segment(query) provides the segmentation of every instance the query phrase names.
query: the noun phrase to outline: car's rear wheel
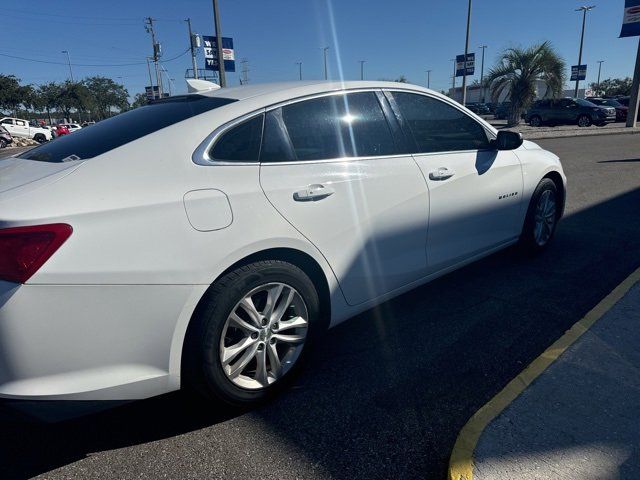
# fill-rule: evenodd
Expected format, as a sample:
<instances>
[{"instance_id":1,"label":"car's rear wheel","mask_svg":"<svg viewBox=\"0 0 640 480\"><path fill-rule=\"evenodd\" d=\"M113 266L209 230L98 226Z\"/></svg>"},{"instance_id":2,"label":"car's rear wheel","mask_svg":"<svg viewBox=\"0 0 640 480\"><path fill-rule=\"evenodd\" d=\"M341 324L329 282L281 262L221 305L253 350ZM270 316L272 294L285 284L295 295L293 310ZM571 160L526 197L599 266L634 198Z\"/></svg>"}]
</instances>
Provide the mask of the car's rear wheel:
<instances>
[{"instance_id":1,"label":"car's rear wheel","mask_svg":"<svg viewBox=\"0 0 640 480\"><path fill-rule=\"evenodd\" d=\"M591 117L589 115L583 114L578 117L578 119L577 123L579 127L587 127L591 126L593 122L592 121Z\"/></svg>"},{"instance_id":2,"label":"car's rear wheel","mask_svg":"<svg viewBox=\"0 0 640 480\"><path fill-rule=\"evenodd\" d=\"M554 182L548 178L544 178L537 186L532 196L529 206L520 240L520 244L523 249L530 253L537 253L545 249L551 241L555 233L561 207L559 192Z\"/></svg>"},{"instance_id":3,"label":"car's rear wheel","mask_svg":"<svg viewBox=\"0 0 640 480\"><path fill-rule=\"evenodd\" d=\"M43 143L47 141L45 135L40 133L34 136L34 140L39 143Z\"/></svg>"},{"instance_id":4,"label":"car's rear wheel","mask_svg":"<svg viewBox=\"0 0 640 480\"><path fill-rule=\"evenodd\" d=\"M7 145L7 143L5 139L0 139L0 148L5 148Z\"/></svg>"},{"instance_id":5,"label":"car's rear wheel","mask_svg":"<svg viewBox=\"0 0 640 480\"><path fill-rule=\"evenodd\" d=\"M542 119L541 117L537 115L534 115L530 118L529 122L530 126L535 127L540 127L542 124Z\"/></svg>"},{"instance_id":6,"label":"car's rear wheel","mask_svg":"<svg viewBox=\"0 0 640 480\"><path fill-rule=\"evenodd\" d=\"M189 384L208 397L213 397L236 406L247 406L263 401L287 385L300 365L311 341L319 329L319 298L313 283L303 271L290 263L274 260L256 262L239 268L225 275L214 284L199 307L186 341L183 373Z\"/></svg>"}]
</instances>

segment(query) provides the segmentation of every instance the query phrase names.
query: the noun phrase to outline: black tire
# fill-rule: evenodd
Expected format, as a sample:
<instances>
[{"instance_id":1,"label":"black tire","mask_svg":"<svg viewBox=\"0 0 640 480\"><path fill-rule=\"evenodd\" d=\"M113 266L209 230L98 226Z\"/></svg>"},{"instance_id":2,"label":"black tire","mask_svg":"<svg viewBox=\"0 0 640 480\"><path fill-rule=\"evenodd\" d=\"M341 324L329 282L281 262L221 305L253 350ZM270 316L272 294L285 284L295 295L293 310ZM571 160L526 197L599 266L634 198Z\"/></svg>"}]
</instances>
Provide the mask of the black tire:
<instances>
[{"instance_id":1,"label":"black tire","mask_svg":"<svg viewBox=\"0 0 640 480\"><path fill-rule=\"evenodd\" d=\"M45 135L40 133L34 136L34 140L39 143L44 143L47 141Z\"/></svg>"},{"instance_id":2,"label":"black tire","mask_svg":"<svg viewBox=\"0 0 640 480\"><path fill-rule=\"evenodd\" d=\"M533 194L529 205L519 243L521 250L529 254L536 254L541 252L547 247L554 237L562 207L561 204L561 197L555 184L550 178L543 178L536 188ZM555 213L553 225L548 238L542 244L537 240L535 232L536 228L536 211L541 198L546 191L549 191L555 202Z\"/></svg>"},{"instance_id":3,"label":"black tire","mask_svg":"<svg viewBox=\"0 0 640 480\"><path fill-rule=\"evenodd\" d=\"M313 340L321 333L320 302L315 286L308 276L299 268L287 262L276 260L268 260L249 264L227 273L212 285L200 303L187 333L183 352L182 375L185 387L193 389L207 398L220 400L235 407L248 407L262 403L287 386L300 368ZM256 389L242 388L231 381L223 369L219 351L222 333L227 319L240 300L255 288L273 282L284 283L294 288L301 296L305 304L308 316L307 336L301 351L292 368L276 381L267 387Z\"/></svg>"},{"instance_id":4,"label":"black tire","mask_svg":"<svg viewBox=\"0 0 640 480\"><path fill-rule=\"evenodd\" d=\"M2 139L0 139L0 149L3 148L4 148L8 145L7 144L6 140Z\"/></svg>"},{"instance_id":5,"label":"black tire","mask_svg":"<svg viewBox=\"0 0 640 480\"><path fill-rule=\"evenodd\" d=\"M591 116L586 114L583 114L578 117L577 122L578 126L581 127L587 127L591 126L593 122Z\"/></svg>"},{"instance_id":6,"label":"black tire","mask_svg":"<svg viewBox=\"0 0 640 480\"><path fill-rule=\"evenodd\" d=\"M530 126L534 127L538 127L542 126L542 119L541 117L537 115L534 115L530 117L529 122Z\"/></svg>"}]
</instances>

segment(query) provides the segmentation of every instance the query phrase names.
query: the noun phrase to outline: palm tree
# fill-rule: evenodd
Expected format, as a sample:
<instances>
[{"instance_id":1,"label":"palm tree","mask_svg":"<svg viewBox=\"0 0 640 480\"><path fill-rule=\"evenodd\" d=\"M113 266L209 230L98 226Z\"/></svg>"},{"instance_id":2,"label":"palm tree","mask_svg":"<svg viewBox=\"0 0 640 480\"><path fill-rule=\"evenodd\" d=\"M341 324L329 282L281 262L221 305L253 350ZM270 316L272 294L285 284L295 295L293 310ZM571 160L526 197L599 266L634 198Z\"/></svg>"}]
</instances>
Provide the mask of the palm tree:
<instances>
[{"instance_id":1,"label":"palm tree","mask_svg":"<svg viewBox=\"0 0 640 480\"><path fill-rule=\"evenodd\" d=\"M553 48L548 41L525 49L519 48L508 48L503 52L497 65L490 70L485 81L491 90L492 101L497 102L503 93L510 93L511 104L508 116L508 126L519 124L522 112L528 108L536 97L536 85L537 81L545 82L546 90L543 97L557 97L562 93L565 80L565 62Z\"/></svg>"}]
</instances>

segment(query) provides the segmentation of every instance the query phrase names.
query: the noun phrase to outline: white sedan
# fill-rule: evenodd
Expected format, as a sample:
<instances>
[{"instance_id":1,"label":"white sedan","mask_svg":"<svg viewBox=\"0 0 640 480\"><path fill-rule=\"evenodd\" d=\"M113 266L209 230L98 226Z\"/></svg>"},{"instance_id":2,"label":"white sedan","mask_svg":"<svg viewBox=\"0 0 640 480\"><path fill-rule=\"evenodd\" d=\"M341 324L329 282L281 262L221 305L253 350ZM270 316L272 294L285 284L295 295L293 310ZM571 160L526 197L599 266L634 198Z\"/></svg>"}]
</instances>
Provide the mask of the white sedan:
<instances>
[{"instance_id":1,"label":"white sedan","mask_svg":"<svg viewBox=\"0 0 640 480\"><path fill-rule=\"evenodd\" d=\"M516 243L529 252L541 251L550 243L565 203L566 180L558 157L512 132L497 130L449 98L417 86L384 82L298 82L217 89L193 82L194 93L159 100L0 162L0 397L33 400L119 400L144 398L188 386L237 406L259 402L287 383L318 334L356 314L480 258Z\"/></svg>"}]
</instances>

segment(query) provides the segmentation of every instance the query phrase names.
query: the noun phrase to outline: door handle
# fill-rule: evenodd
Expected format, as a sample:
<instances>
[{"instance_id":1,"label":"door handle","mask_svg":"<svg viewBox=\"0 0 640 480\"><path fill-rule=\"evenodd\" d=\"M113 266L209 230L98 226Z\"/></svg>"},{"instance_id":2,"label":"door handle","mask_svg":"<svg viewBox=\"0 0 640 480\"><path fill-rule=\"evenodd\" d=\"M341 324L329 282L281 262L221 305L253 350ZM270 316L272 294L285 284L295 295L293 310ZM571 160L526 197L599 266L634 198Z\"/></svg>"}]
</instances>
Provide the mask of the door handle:
<instances>
[{"instance_id":1,"label":"door handle","mask_svg":"<svg viewBox=\"0 0 640 480\"><path fill-rule=\"evenodd\" d=\"M445 180L454 176L455 172L451 170L446 167L440 167L437 169L429 172L429 179L438 181Z\"/></svg>"},{"instance_id":2,"label":"door handle","mask_svg":"<svg viewBox=\"0 0 640 480\"><path fill-rule=\"evenodd\" d=\"M327 197L335 193L334 189L328 186L321 184L312 184L301 190L297 191L293 194L294 201L313 201L322 199Z\"/></svg>"}]
</instances>

